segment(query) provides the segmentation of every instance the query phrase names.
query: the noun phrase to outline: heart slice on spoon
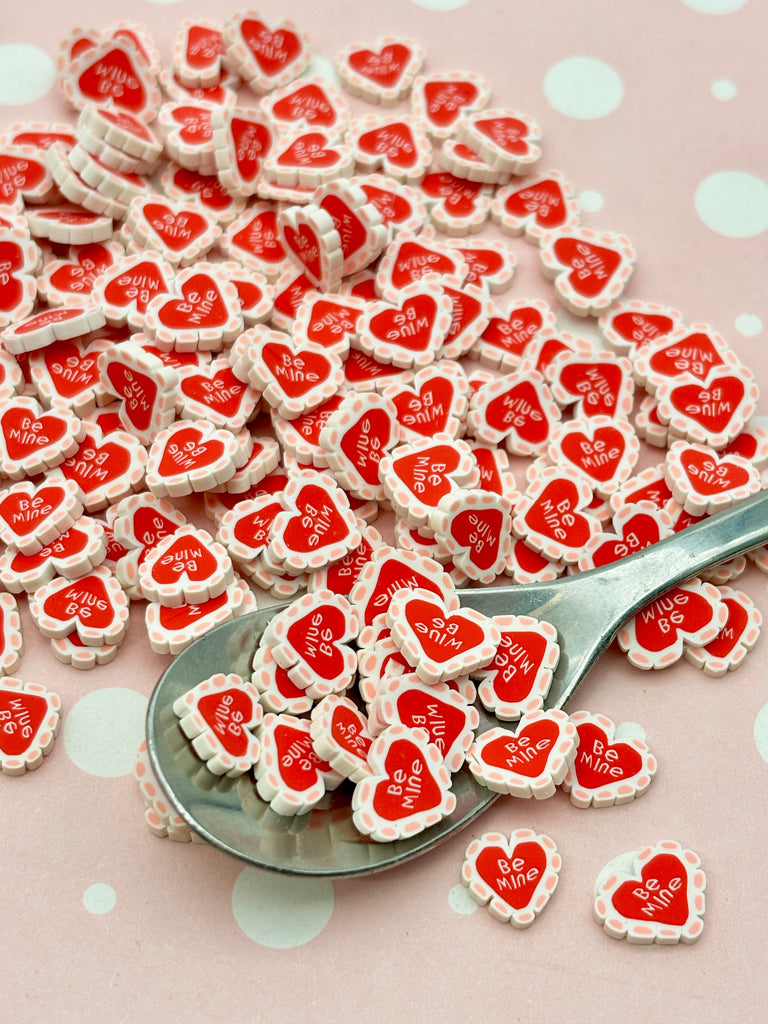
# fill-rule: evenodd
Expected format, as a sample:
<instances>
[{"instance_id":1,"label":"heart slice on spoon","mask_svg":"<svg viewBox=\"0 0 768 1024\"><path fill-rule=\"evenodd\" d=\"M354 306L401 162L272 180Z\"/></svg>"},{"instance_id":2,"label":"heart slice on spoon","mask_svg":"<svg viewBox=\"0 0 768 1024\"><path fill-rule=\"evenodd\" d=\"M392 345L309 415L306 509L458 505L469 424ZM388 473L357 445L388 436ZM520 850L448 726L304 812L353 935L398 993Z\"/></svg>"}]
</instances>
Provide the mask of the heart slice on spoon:
<instances>
[{"instance_id":1,"label":"heart slice on spoon","mask_svg":"<svg viewBox=\"0 0 768 1024\"><path fill-rule=\"evenodd\" d=\"M429 742L425 730L396 725L390 727L375 739L370 748L368 758L372 774L357 784L352 796L353 822L358 830L375 841L387 842L415 835L441 820L455 809L457 799L450 791L451 778L437 746Z\"/></svg>"}]
</instances>

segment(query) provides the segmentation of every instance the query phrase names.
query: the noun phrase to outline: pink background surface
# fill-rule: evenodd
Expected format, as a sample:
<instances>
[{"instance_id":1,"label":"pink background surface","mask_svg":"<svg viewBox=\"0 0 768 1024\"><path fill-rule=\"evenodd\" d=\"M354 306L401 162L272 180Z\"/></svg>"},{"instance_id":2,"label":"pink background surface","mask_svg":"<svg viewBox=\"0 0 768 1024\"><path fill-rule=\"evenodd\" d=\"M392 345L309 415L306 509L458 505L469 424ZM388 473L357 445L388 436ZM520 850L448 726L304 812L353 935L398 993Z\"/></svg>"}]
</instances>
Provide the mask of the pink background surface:
<instances>
[{"instance_id":1,"label":"pink background surface","mask_svg":"<svg viewBox=\"0 0 768 1024\"><path fill-rule=\"evenodd\" d=\"M379 876L297 887L261 873L209 848L157 839L143 825L141 799L130 773L104 779L81 769L69 756L61 734L43 768L20 779L0 779L4 870L0 896L3 943L2 1018L114 1022L123 1020L390 1021L402 1014L425 1020L541 1021L619 1018L628 1023L658 1020L763 1021L766 983L765 865L767 764L759 752L759 713L768 705L763 638L742 669L721 680L711 680L684 662L661 673L641 674L612 650L571 705L641 724L661 767L647 797L621 808L577 810L563 793L543 802L500 800L470 828L425 857ZM527 112L541 123L544 135L542 168L559 168L577 189L601 193L603 210L582 215L585 226L626 233L638 249L638 267L627 295L681 309L686 323L707 322L722 332L768 394L767 233L728 238L702 223L693 199L706 176L730 170L766 178L765 6L754 0L727 14L707 14L678 0L511 3L473 0L454 10L429 10L406 0L278 4L268 0L258 8L270 22L290 15L307 31L316 54L330 61L344 44L402 32L422 42L430 70L478 70L493 82L493 103ZM670 837L698 852L708 876L705 935L694 947L644 948L610 940L591 918L593 885L601 867L616 855ZM559 887L535 926L522 933L495 921L482 909L462 914L453 907L463 853L472 836L526 827L552 835L564 860ZM0 43L34 43L53 57L60 39L76 24L103 27L126 15L147 25L167 57L180 18L213 13L203 2L123 4L74 0L66 4L6 3ZM113 665L83 673L57 664L21 601L26 651L18 674L59 692L66 716L83 696L100 689L125 688L147 697L169 659L151 654L140 610L134 612L126 640ZM587 121L559 114L546 100L543 83L551 66L578 55L611 65L623 81L623 101L609 116ZM313 939L283 950L253 939L237 924L232 905L235 884L266 893L290 917L292 900L332 907L330 919ZM555 295L538 270L536 250L513 238L520 265L509 297ZM71 119L54 90L33 103L0 109L2 121ZM88 913L82 895L95 882L113 887L117 903L107 914ZM751 567L738 584L766 611L766 578ZM751 337L738 333L734 321L748 313L765 325ZM738 88L729 102L712 97L711 84L726 78Z\"/></svg>"}]
</instances>

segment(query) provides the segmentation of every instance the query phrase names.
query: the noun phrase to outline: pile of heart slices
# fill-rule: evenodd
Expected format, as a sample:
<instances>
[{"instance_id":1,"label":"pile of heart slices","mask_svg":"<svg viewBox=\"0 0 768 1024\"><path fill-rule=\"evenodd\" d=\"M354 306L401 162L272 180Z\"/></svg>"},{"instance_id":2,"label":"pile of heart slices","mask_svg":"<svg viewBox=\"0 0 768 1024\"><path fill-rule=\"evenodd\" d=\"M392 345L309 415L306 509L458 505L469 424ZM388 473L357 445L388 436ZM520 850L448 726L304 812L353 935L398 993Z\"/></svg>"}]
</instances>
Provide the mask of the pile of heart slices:
<instances>
[{"instance_id":1,"label":"pile of heart slices","mask_svg":"<svg viewBox=\"0 0 768 1024\"><path fill-rule=\"evenodd\" d=\"M579 731L566 715L541 710L559 653L553 627L528 618L485 619L459 608L455 589L498 580L528 583L609 563L761 489L768 456L768 434L753 418L759 393L751 375L717 331L652 302L622 298L636 258L626 237L583 227L574 190L560 172L538 173L540 129L531 116L490 104L491 85L477 73L424 71L425 52L407 37L349 46L336 59L341 90L312 72L308 40L291 22L269 27L258 12L245 10L219 25L202 18L181 23L168 68L145 28L121 22L105 30L75 29L61 44L57 64L61 94L76 114L74 123L12 125L0 138L0 471L8 482L0 497L3 672L16 670L22 646L13 594L27 593L32 616L59 659L82 669L111 661L124 634L131 602L144 601L149 642L155 652L175 655L209 629L255 608L254 587L296 603L275 619L256 653L252 680L205 680L177 710L201 754L222 773L254 765L260 794L284 814L312 807L318 786L286 792L282 773L313 758L328 761L323 787L346 776L356 782L356 823L373 838L392 839L451 811L450 776L469 756L474 773L492 788L525 796L548 795L575 763ZM715 676L736 667L757 639L761 617L748 596L728 585L747 564L741 557L666 594L625 627L618 640L633 665L659 669L684 657ZM563 308L596 321L605 346L560 329L548 300L501 296L512 286L516 259L503 234L525 237ZM503 777L513 734L500 728L473 742L476 695L488 712L548 736L532 746L559 751L543 781ZM34 694L22 712L40 726L25 751L19 738L0 755L7 773L21 773L49 751L58 715L52 695ZM582 804L615 802L618 794L570 781ZM662 462L639 471L642 443L667 449ZM7 678L2 700L13 703L32 686ZM197 499L215 531L187 522ZM356 681L368 715L344 696ZM388 778L389 793L367 782L376 771ZM152 821L167 831L156 793ZM749 554L768 573L768 549ZM653 774L643 758L634 775ZM377 112L352 114L365 101Z\"/></svg>"}]
</instances>

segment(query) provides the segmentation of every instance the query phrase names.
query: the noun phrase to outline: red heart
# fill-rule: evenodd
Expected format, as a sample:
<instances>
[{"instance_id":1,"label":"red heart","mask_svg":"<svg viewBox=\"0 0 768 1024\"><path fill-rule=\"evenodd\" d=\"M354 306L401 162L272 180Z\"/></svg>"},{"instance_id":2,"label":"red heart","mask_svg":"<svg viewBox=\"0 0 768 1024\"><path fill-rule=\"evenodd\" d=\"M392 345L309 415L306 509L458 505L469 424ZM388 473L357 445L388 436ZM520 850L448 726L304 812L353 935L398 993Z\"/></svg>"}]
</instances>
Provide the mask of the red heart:
<instances>
[{"instance_id":1,"label":"red heart","mask_svg":"<svg viewBox=\"0 0 768 1024\"><path fill-rule=\"evenodd\" d=\"M164 303L157 312L160 323L173 330L215 328L226 324L229 317L229 312L216 282L208 273L197 273L186 279L181 285L183 299L171 299Z\"/></svg>"},{"instance_id":2,"label":"red heart","mask_svg":"<svg viewBox=\"0 0 768 1024\"><path fill-rule=\"evenodd\" d=\"M581 469L590 477L600 482L606 482L612 478L625 453L626 443L624 434L615 427L607 426L596 429L591 438L581 431L571 431L564 435L560 444L561 451L571 463Z\"/></svg>"},{"instance_id":3,"label":"red heart","mask_svg":"<svg viewBox=\"0 0 768 1024\"><path fill-rule=\"evenodd\" d=\"M89 294L97 277L113 264L114 260L109 250L103 245L96 243L80 247L77 253L74 262L65 264L56 269L50 276L49 283L58 290L75 293L82 293Z\"/></svg>"},{"instance_id":4,"label":"red heart","mask_svg":"<svg viewBox=\"0 0 768 1024\"><path fill-rule=\"evenodd\" d=\"M243 228L232 236L232 244L268 262L275 263L282 262L285 258L285 252L279 240L276 221L276 210L269 209L254 215Z\"/></svg>"},{"instance_id":5,"label":"red heart","mask_svg":"<svg viewBox=\"0 0 768 1024\"><path fill-rule=\"evenodd\" d=\"M439 171L427 175L422 181L420 187L426 196L433 199L441 199L447 214L458 217L471 215L475 208L480 193L483 188L483 183L460 178L446 171Z\"/></svg>"},{"instance_id":6,"label":"red heart","mask_svg":"<svg viewBox=\"0 0 768 1024\"><path fill-rule=\"evenodd\" d=\"M117 396L124 400L124 412L139 431L147 431L151 425L154 404L158 393L158 386L151 377L121 363L115 359L108 362L106 371L110 386Z\"/></svg>"},{"instance_id":7,"label":"red heart","mask_svg":"<svg viewBox=\"0 0 768 1024\"><path fill-rule=\"evenodd\" d=\"M369 322L369 330L379 343L385 345L391 342L415 352L424 352L432 341L435 322L438 310L437 301L429 294L418 294L407 299L400 308L385 309L373 316Z\"/></svg>"},{"instance_id":8,"label":"red heart","mask_svg":"<svg viewBox=\"0 0 768 1024\"><path fill-rule=\"evenodd\" d=\"M583 363L576 361L569 361L561 368L558 381L573 398L589 399L589 416L605 415L610 416L614 414L624 379L624 375L620 365L614 362Z\"/></svg>"},{"instance_id":9,"label":"red heart","mask_svg":"<svg viewBox=\"0 0 768 1024\"><path fill-rule=\"evenodd\" d=\"M185 534L172 543L159 559L157 559L152 569L152 577L159 585L176 584L184 577L193 581L202 581L208 579L216 571L218 564L216 557L199 539Z\"/></svg>"},{"instance_id":10,"label":"red heart","mask_svg":"<svg viewBox=\"0 0 768 1024\"><path fill-rule=\"evenodd\" d=\"M227 210L233 204L232 195L223 188L216 174L201 174L197 171L182 167L178 167L173 172L172 181L181 191L191 196L198 196L202 205L216 212Z\"/></svg>"},{"instance_id":11,"label":"red heart","mask_svg":"<svg viewBox=\"0 0 768 1024\"><path fill-rule=\"evenodd\" d=\"M21 193L35 189L45 180L47 174L44 163L27 155L0 153L0 203L12 205Z\"/></svg>"},{"instance_id":12,"label":"red heart","mask_svg":"<svg viewBox=\"0 0 768 1024\"><path fill-rule=\"evenodd\" d=\"M478 118L473 121L473 127L482 134L489 138L495 145L506 152L516 155L524 155L528 150L529 146L526 140L529 133L529 127L525 122L510 116L489 118Z\"/></svg>"},{"instance_id":13,"label":"red heart","mask_svg":"<svg viewBox=\"0 0 768 1024\"><path fill-rule=\"evenodd\" d=\"M283 234L286 246L296 257L314 279L319 280L322 272L321 243L312 227L305 223L300 223L298 232L291 224L283 224Z\"/></svg>"},{"instance_id":14,"label":"red heart","mask_svg":"<svg viewBox=\"0 0 768 1024\"><path fill-rule=\"evenodd\" d=\"M234 417L240 408L248 387L234 375L231 368L224 367L212 376L197 374L186 376L180 381L180 390L185 396L211 408L226 417Z\"/></svg>"},{"instance_id":15,"label":"red heart","mask_svg":"<svg viewBox=\"0 0 768 1024\"><path fill-rule=\"evenodd\" d=\"M44 697L24 691L10 691L0 686L0 720L3 724L0 730L0 752L9 757L20 756L25 753L36 736L48 712L48 702Z\"/></svg>"},{"instance_id":16,"label":"red heart","mask_svg":"<svg viewBox=\"0 0 768 1024\"><path fill-rule=\"evenodd\" d=\"M378 815L387 821L395 821L439 806L442 799L441 791L420 748L410 740L402 738L394 740L390 745L384 763L386 778L377 783L373 798L373 808Z\"/></svg>"},{"instance_id":17,"label":"red heart","mask_svg":"<svg viewBox=\"0 0 768 1024\"><path fill-rule=\"evenodd\" d=\"M509 389L489 402L485 411L486 422L494 429L505 433L513 428L521 439L533 445L541 444L547 439L550 426L548 418L542 407L538 391L532 382L522 378Z\"/></svg>"},{"instance_id":18,"label":"red heart","mask_svg":"<svg viewBox=\"0 0 768 1024\"><path fill-rule=\"evenodd\" d=\"M466 727L467 722L465 713L460 707L440 699L436 695L414 687L407 687L397 694L395 701L400 722L408 727L425 729L429 736L430 742L435 744L443 755L452 748L457 739Z\"/></svg>"},{"instance_id":19,"label":"red heart","mask_svg":"<svg viewBox=\"0 0 768 1024\"><path fill-rule=\"evenodd\" d=\"M483 670L492 677L494 694L504 703L519 703L527 697L533 686L547 650L547 639L540 633L530 630L509 630L501 632L501 640L494 660Z\"/></svg>"},{"instance_id":20,"label":"red heart","mask_svg":"<svg viewBox=\"0 0 768 1024\"><path fill-rule=\"evenodd\" d=\"M425 451L419 451L395 457L393 464L393 471L409 490L416 494L424 504L436 507L442 497L451 491L450 475L460 467L461 455L454 445L437 443Z\"/></svg>"},{"instance_id":21,"label":"red heart","mask_svg":"<svg viewBox=\"0 0 768 1024\"><path fill-rule=\"evenodd\" d=\"M293 62L301 55L302 49L301 41L295 33L286 29L271 30L262 21L246 18L241 22L240 31L245 42L263 72L272 78Z\"/></svg>"},{"instance_id":22,"label":"red heart","mask_svg":"<svg viewBox=\"0 0 768 1024\"><path fill-rule=\"evenodd\" d=\"M320 485L308 483L301 487L295 501L297 514L289 519L283 532L283 540L288 547L297 552L305 552L343 541L349 536L350 528L346 519L340 512L327 490Z\"/></svg>"},{"instance_id":23,"label":"red heart","mask_svg":"<svg viewBox=\"0 0 768 1024\"><path fill-rule=\"evenodd\" d=\"M339 702L333 707L330 726L330 734L338 745L358 758L365 760L373 740L365 731L365 725L359 713L343 702Z\"/></svg>"},{"instance_id":24,"label":"red heart","mask_svg":"<svg viewBox=\"0 0 768 1024\"><path fill-rule=\"evenodd\" d=\"M560 736L560 730L557 723L551 719L543 718L525 726L515 734L501 736L486 745L483 749L483 761L489 765L507 771L511 771L529 778L534 778L544 771L550 756Z\"/></svg>"},{"instance_id":25,"label":"red heart","mask_svg":"<svg viewBox=\"0 0 768 1024\"><path fill-rule=\"evenodd\" d=\"M148 305L154 296L168 292L168 286L159 267L154 261L146 260L126 270L120 270L108 278L104 290L104 298L107 303L122 309L126 309L134 305L139 314L145 313Z\"/></svg>"},{"instance_id":26,"label":"red heart","mask_svg":"<svg viewBox=\"0 0 768 1024\"><path fill-rule=\"evenodd\" d=\"M524 306L514 310L507 318L501 317L492 317L481 337L482 341L492 345L517 356L522 356L526 346L543 326L543 319L541 311L533 306Z\"/></svg>"},{"instance_id":27,"label":"red heart","mask_svg":"<svg viewBox=\"0 0 768 1024\"><path fill-rule=\"evenodd\" d=\"M390 417L384 408L377 407L369 409L344 431L340 441L340 448L366 483L375 487L380 483L379 470L380 461L392 439L393 425Z\"/></svg>"},{"instance_id":28,"label":"red heart","mask_svg":"<svg viewBox=\"0 0 768 1024\"><path fill-rule=\"evenodd\" d=\"M743 635L749 619L748 613L742 602L724 595L722 599L728 610L728 616L726 624L715 639L705 646L705 650L715 658L727 658Z\"/></svg>"},{"instance_id":29,"label":"red heart","mask_svg":"<svg viewBox=\"0 0 768 1024\"><path fill-rule=\"evenodd\" d=\"M477 872L488 887L507 904L517 910L522 910L530 903L547 867L546 853L540 843L523 841L517 843L509 855L500 846L484 846L476 858L475 865Z\"/></svg>"},{"instance_id":30,"label":"red heart","mask_svg":"<svg viewBox=\"0 0 768 1024\"><path fill-rule=\"evenodd\" d=\"M277 157L277 163L282 166L324 168L334 166L340 159L339 151L326 145L328 140L325 134L318 132L305 132L292 141Z\"/></svg>"},{"instance_id":31,"label":"red heart","mask_svg":"<svg viewBox=\"0 0 768 1024\"><path fill-rule=\"evenodd\" d=\"M462 108L473 104L478 96L478 89L471 81L452 81L428 81L424 87L424 92L429 120L435 125L442 128L446 128L454 124L462 114Z\"/></svg>"},{"instance_id":32,"label":"red heart","mask_svg":"<svg viewBox=\"0 0 768 1024\"><path fill-rule=\"evenodd\" d=\"M683 926L688 919L689 911L687 891L688 876L686 867L678 857L670 853L660 853L642 866L640 879L624 881L611 896L613 906L622 917L647 923L653 922L673 926Z\"/></svg>"},{"instance_id":33,"label":"red heart","mask_svg":"<svg viewBox=\"0 0 768 1024\"><path fill-rule=\"evenodd\" d=\"M80 446L73 456L62 463L61 470L67 478L75 481L85 495L106 485L111 481L121 477L131 469L131 451L122 444L108 440L100 444L87 433Z\"/></svg>"},{"instance_id":34,"label":"red heart","mask_svg":"<svg viewBox=\"0 0 768 1024\"><path fill-rule=\"evenodd\" d=\"M533 216L535 223L542 228L552 230L563 225L567 219L567 203L560 183L554 179L543 179L515 191L508 195L504 203L504 210L515 217L526 218Z\"/></svg>"},{"instance_id":35,"label":"red heart","mask_svg":"<svg viewBox=\"0 0 768 1024\"><path fill-rule=\"evenodd\" d=\"M577 549L584 546L592 533L588 522L585 517L578 512L579 502L579 491L577 485L571 480L564 478L556 478L546 485L525 516L526 522L530 530Z\"/></svg>"},{"instance_id":36,"label":"red heart","mask_svg":"<svg viewBox=\"0 0 768 1024\"><path fill-rule=\"evenodd\" d=\"M377 565L377 570L369 592L364 599L363 617L365 625L370 625L377 614L385 613L393 596L399 589L425 589L442 598L443 594L439 586L430 576L395 556L382 559Z\"/></svg>"},{"instance_id":37,"label":"red heart","mask_svg":"<svg viewBox=\"0 0 768 1024\"><path fill-rule=\"evenodd\" d=\"M191 145L202 145L212 139L213 131L210 111L200 107L189 105L180 105L172 108L171 115L174 121L181 126L177 134L180 139Z\"/></svg>"},{"instance_id":38,"label":"red heart","mask_svg":"<svg viewBox=\"0 0 768 1024\"><path fill-rule=\"evenodd\" d=\"M566 236L555 240L553 252L556 258L562 265L572 268L568 279L575 292L586 298L592 298L601 293L608 285L610 280L621 264L621 255L613 249L591 243L583 239Z\"/></svg>"},{"instance_id":39,"label":"red heart","mask_svg":"<svg viewBox=\"0 0 768 1024\"><path fill-rule=\"evenodd\" d=\"M639 612L635 619L635 630L638 643L645 650L654 652L663 651L675 642L680 632L695 633L712 620L713 608L709 600L700 594L679 588L673 588Z\"/></svg>"},{"instance_id":40,"label":"red heart","mask_svg":"<svg viewBox=\"0 0 768 1024\"><path fill-rule=\"evenodd\" d=\"M270 148L272 140L270 131L264 124L243 118L233 117L230 124L230 129L233 140L237 166L241 176L247 181L252 181L257 177L261 164L261 160Z\"/></svg>"},{"instance_id":41,"label":"red heart","mask_svg":"<svg viewBox=\"0 0 768 1024\"><path fill-rule=\"evenodd\" d=\"M189 427L176 430L166 443L158 467L159 474L163 476L174 476L193 468L200 468L214 463L221 458L224 452L223 442L216 438L204 440L203 435L199 429L191 425Z\"/></svg>"},{"instance_id":42,"label":"red heart","mask_svg":"<svg viewBox=\"0 0 768 1024\"><path fill-rule=\"evenodd\" d=\"M650 369L665 376L673 377L687 372L704 381L713 366L723 365L723 360L711 339L705 332L695 332L683 338L672 342L653 354L649 362Z\"/></svg>"},{"instance_id":43,"label":"red heart","mask_svg":"<svg viewBox=\"0 0 768 1024\"><path fill-rule=\"evenodd\" d=\"M23 269L25 260L21 246L17 242L4 238L0 243L0 310L11 313L16 309L24 296L24 286L16 272Z\"/></svg>"},{"instance_id":44,"label":"red heart","mask_svg":"<svg viewBox=\"0 0 768 1024\"><path fill-rule=\"evenodd\" d=\"M165 537L176 532L179 524L164 516L155 506L139 505L132 516L132 533L137 542L144 547L152 547Z\"/></svg>"},{"instance_id":45,"label":"red heart","mask_svg":"<svg viewBox=\"0 0 768 1024\"><path fill-rule=\"evenodd\" d=\"M398 82L407 68L412 56L411 51L407 46L399 43L394 43L385 46L378 52L367 49L355 51L349 55L348 62L351 68L364 77L387 89L394 87Z\"/></svg>"},{"instance_id":46,"label":"red heart","mask_svg":"<svg viewBox=\"0 0 768 1024\"><path fill-rule=\"evenodd\" d=\"M243 724L252 721L254 708L250 696L238 687L201 696L197 704L199 713L220 741L227 752L237 758L245 756L249 747L249 737Z\"/></svg>"},{"instance_id":47,"label":"red heart","mask_svg":"<svg viewBox=\"0 0 768 1024\"><path fill-rule=\"evenodd\" d=\"M217 67L221 56L225 51L221 31L198 24L193 24L188 27L185 57L188 64L196 70L202 70L212 66Z\"/></svg>"},{"instance_id":48,"label":"red heart","mask_svg":"<svg viewBox=\"0 0 768 1024\"><path fill-rule=\"evenodd\" d=\"M98 354L94 355L84 351L73 342L67 341L55 342L44 350L44 360L46 368L57 394L63 398L70 398L99 382L100 376L98 361Z\"/></svg>"},{"instance_id":49,"label":"red heart","mask_svg":"<svg viewBox=\"0 0 768 1024\"><path fill-rule=\"evenodd\" d=\"M595 789L636 775L642 767L642 757L636 749L628 744L620 742L609 742L605 730L593 722L585 722L577 725L579 742L575 761L572 768L579 785L589 789Z\"/></svg>"},{"instance_id":50,"label":"red heart","mask_svg":"<svg viewBox=\"0 0 768 1024\"><path fill-rule=\"evenodd\" d=\"M668 315L626 311L618 314L612 319L611 326L625 341L637 346L643 345L669 333L675 327L675 321Z\"/></svg>"},{"instance_id":51,"label":"red heart","mask_svg":"<svg viewBox=\"0 0 768 1024\"><path fill-rule=\"evenodd\" d=\"M745 395L744 383L740 378L733 376L718 376L715 383L707 387L695 384L685 384L671 390L670 400L673 406L685 415L709 431L719 433L725 430Z\"/></svg>"},{"instance_id":52,"label":"red heart","mask_svg":"<svg viewBox=\"0 0 768 1024\"><path fill-rule=\"evenodd\" d=\"M638 512L625 521L622 527L622 536L618 538L607 537L592 554L591 559L595 567L607 564L659 541L660 537L660 529L658 521L652 515L642 512Z\"/></svg>"},{"instance_id":53,"label":"red heart","mask_svg":"<svg viewBox=\"0 0 768 1024\"><path fill-rule=\"evenodd\" d=\"M461 511L451 519L449 527L451 535L459 545L466 549L473 564L481 570L488 570L496 561L502 537L502 529L504 515L501 509L490 508L486 509L474 509Z\"/></svg>"},{"instance_id":54,"label":"red heart","mask_svg":"<svg viewBox=\"0 0 768 1024\"><path fill-rule=\"evenodd\" d=\"M10 524L15 535L23 537L35 532L39 525L56 511L66 501L67 493L63 487L56 485L43 485L31 494L11 490L0 502L0 513L5 521Z\"/></svg>"},{"instance_id":55,"label":"red heart","mask_svg":"<svg viewBox=\"0 0 768 1024\"><path fill-rule=\"evenodd\" d=\"M374 156L378 155L386 157L396 167L406 169L411 167L417 162L418 152L411 127L405 122L401 121L380 126L363 133L359 137L357 143L358 148L368 155Z\"/></svg>"},{"instance_id":56,"label":"red heart","mask_svg":"<svg viewBox=\"0 0 768 1024\"><path fill-rule=\"evenodd\" d=\"M312 301L310 316L306 328L306 336L308 340L327 347L338 345L341 339L355 331L361 314L361 309L344 304L342 298L338 299L318 297Z\"/></svg>"},{"instance_id":57,"label":"red heart","mask_svg":"<svg viewBox=\"0 0 768 1024\"><path fill-rule=\"evenodd\" d=\"M67 422L54 412L45 413L37 418L26 408L10 406L0 416L0 427L8 457L13 461L19 461L36 452L40 452L61 442L68 434Z\"/></svg>"},{"instance_id":58,"label":"red heart","mask_svg":"<svg viewBox=\"0 0 768 1024\"><path fill-rule=\"evenodd\" d=\"M204 216L191 211L175 212L165 204L154 202L145 202L142 208L143 214L146 220L167 247L174 251L183 249L204 234L209 228L208 222Z\"/></svg>"},{"instance_id":59,"label":"red heart","mask_svg":"<svg viewBox=\"0 0 768 1024\"><path fill-rule=\"evenodd\" d=\"M714 495L746 485L751 480L748 470L725 459L719 459L712 453L691 448L683 450L680 456L680 464L697 492L703 495Z\"/></svg>"},{"instance_id":60,"label":"red heart","mask_svg":"<svg viewBox=\"0 0 768 1024\"><path fill-rule=\"evenodd\" d=\"M328 765L315 753L309 732L280 722L274 730L274 737L280 774L284 782L293 790L302 792L317 784L319 772L328 770Z\"/></svg>"},{"instance_id":61,"label":"red heart","mask_svg":"<svg viewBox=\"0 0 768 1024\"><path fill-rule=\"evenodd\" d=\"M370 356L357 349L351 349L344 363L344 372L346 381L351 384L368 382L384 377L401 375L403 371L398 367L391 364L383 364L378 362Z\"/></svg>"},{"instance_id":62,"label":"red heart","mask_svg":"<svg viewBox=\"0 0 768 1024\"><path fill-rule=\"evenodd\" d=\"M68 586L54 592L44 602L43 611L48 616L63 623L78 621L85 627L95 629L105 629L111 625L114 619L114 609L111 597L104 580L100 576L88 575L75 580Z\"/></svg>"},{"instance_id":63,"label":"red heart","mask_svg":"<svg viewBox=\"0 0 768 1024\"><path fill-rule=\"evenodd\" d=\"M77 87L84 97L100 106L111 99L117 106L138 114L146 108L148 101L143 76L137 69L131 56L120 46L108 50L84 68L77 80Z\"/></svg>"},{"instance_id":64,"label":"red heart","mask_svg":"<svg viewBox=\"0 0 768 1024\"><path fill-rule=\"evenodd\" d=\"M308 292L314 290L314 285L305 274L300 272L280 291L274 295L274 310L287 319L294 320L296 316L298 309Z\"/></svg>"},{"instance_id":65,"label":"red heart","mask_svg":"<svg viewBox=\"0 0 768 1024\"><path fill-rule=\"evenodd\" d=\"M429 247L417 241L405 241L399 247L397 261L391 272L391 283L398 291L427 273L435 273L439 275L450 275L456 273L456 263L450 256Z\"/></svg>"},{"instance_id":66,"label":"red heart","mask_svg":"<svg viewBox=\"0 0 768 1024\"><path fill-rule=\"evenodd\" d=\"M331 364L323 354L294 348L275 342L267 342L261 351L263 361L286 395L292 398L300 397L317 386L318 382L326 379L330 371Z\"/></svg>"},{"instance_id":67,"label":"red heart","mask_svg":"<svg viewBox=\"0 0 768 1024\"><path fill-rule=\"evenodd\" d=\"M410 628L418 639L420 646L428 658L439 663L447 660L482 643L484 639L483 630L478 624L460 613L448 614L439 606L429 601L413 598L407 602L405 610L406 619Z\"/></svg>"},{"instance_id":68,"label":"red heart","mask_svg":"<svg viewBox=\"0 0 768 1024\"><path fill-rule=\"evenodd\" d=\"M454 383L448 378L437 375L422 384L418 391L407 388L392 396L397 412L397 420L414 432L430 437L445 430L450 417L455 393Z\"/></svg>"},{"instance_id":69,"label":"red heart","mask_svg":"<svg viewBox=\"0 0 768 1024\"><path fill-rule=\"evenodd\" d=\"M329 102L324 91L319 85L310 82L305 85L298 87L288 95L277 101L272 107L273 116L282 121L297 121L304 120L311 124L323 127L332 127L336 121L336 112Z\"/></svg>"},{"instance_id":70,"label":"red heart","mask_svg":"<svg viewBox=\"0 0 768 1024\"><path fill-rule=\"evenodd\" d=\"M333 592L344 596L348 595L363 569L371 559L374 550L364 538L358 547L325 570L324 581L324 586Z\"/></svg>"},{"instance_id":71,"label":"red heart","mask_svg":"<svg viewBox=\"0 0 768 1024\"><path fill-rule=\"evenodd\" d=\"M238 517L233 530L234 537L243 544L254 549L260 546L264 546L268 543L270 530L275 518L279 512L283 511L283 505L279 502L273 502L252 513Z\"/></svg>"},{"instance_id":72,"label":"red heart","mask_svg":"<svg viewBox=\"0 0 768 1024\"><path fill-rule=\"evenodd\" d=\"M505 267L505 258L502 253L490 248L486 249L479 247L472 247L459 250L468 267L468 272L464 283L482 285L484 277L492 277L500 272Z\"/></svg>"}]
</instances>

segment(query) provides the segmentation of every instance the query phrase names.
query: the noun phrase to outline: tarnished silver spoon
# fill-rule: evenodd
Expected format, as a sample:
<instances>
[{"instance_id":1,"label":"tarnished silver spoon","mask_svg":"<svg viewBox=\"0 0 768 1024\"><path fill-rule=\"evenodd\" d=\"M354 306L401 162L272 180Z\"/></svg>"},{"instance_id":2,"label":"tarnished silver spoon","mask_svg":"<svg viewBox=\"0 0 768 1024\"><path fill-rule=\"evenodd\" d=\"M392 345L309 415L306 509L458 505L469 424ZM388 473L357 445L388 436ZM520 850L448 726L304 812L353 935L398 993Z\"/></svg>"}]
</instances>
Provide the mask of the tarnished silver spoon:
<instances>
[{"instance_id":1,"label":"tarnished silver spoon","mask_svg":"<svg viewBox=\"0 0 768 1024\"><path fill-rule=\"evenodd\" d=\"M333 877L367 873L391 867L428 851L473 820L496 799L496 794L478 784L466 767L452 777L456 808L450 816L417 836L386 844L375 843L358 833L351 821L350 790L344 786L327 796L325 804L295 819L277 815L257 796L251 775L235 780L213 776L191 749L171 708L177 697L216 672L235 673L250 679L252 657L266 624L282 606L274 606L229 622L196 641L172 662L155 687L148 709L147 729L149 757L161 785L178 814L207 842L254 865L290 874ZM549 621L557 628L561 654L545 706L561 709L628 618L663 592L711 566L768 542L768 490L607 567L557 579L554 583L461 591L461 602L490 616L500 614L530 615ZM500 723L480 709L480 732Z\"/></svg>"}]
</instances>

